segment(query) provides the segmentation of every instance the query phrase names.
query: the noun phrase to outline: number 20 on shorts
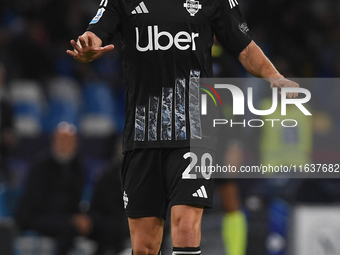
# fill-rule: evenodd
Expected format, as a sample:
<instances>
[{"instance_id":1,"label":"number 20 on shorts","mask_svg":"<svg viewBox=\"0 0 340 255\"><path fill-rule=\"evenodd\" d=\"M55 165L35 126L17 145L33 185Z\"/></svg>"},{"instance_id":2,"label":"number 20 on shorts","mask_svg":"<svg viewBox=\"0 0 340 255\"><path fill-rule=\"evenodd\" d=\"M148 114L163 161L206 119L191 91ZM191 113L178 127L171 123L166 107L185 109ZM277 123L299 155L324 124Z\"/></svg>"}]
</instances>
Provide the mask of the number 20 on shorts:
<instances>
[{"instance_id":1,"label":"number 20 on shorts","mask_svg":"<svg viewBox=\"0 0 340 255\"><path fill-rule=\"evenodd\" d=\"M188 152L183 155L183 159L191 158L191 161L182 174L182 179L197 179L197 173L201 173L203 177L204 178L208 180L211 178L212 172L210 169L213 163L213 159L211 155L212 154L206 153L203 154L200 161L200 165L197 165L198 161L199 161L198 157L195 153L191 152ZM205 163L209 162L208 163L208 164Z\"/></svg>"}]
</instances>

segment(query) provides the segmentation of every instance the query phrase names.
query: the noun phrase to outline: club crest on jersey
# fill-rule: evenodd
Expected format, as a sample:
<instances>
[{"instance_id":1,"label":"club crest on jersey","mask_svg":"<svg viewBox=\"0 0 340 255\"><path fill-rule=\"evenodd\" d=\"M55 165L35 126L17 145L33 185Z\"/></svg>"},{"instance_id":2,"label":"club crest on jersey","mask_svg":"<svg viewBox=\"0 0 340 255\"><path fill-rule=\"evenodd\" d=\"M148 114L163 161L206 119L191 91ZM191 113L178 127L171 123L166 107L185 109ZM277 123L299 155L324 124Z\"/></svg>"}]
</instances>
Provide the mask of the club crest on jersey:
<instances>
[{"instance_id":1,"label":"club crest on jersey","mask_svg":"<svg viewBox=\"0 0 340 255\"><path fill-rule=\"evenodd\" d=\"M186 0L186 3L185 1L184 6L186 9L190 14L190 16L195 16L196 13L201 9L202 9L202 5L198 2L200 1Z\"/></svg>"},{"instance_id":2,"label":"club crest on jersey","mask_svg":"<svg viewBox=\"0 0 340 255\"><path fill-rule=\"evenodd\" d=\"M239 29L242 33L247 34L248 31L249 33L249 29L248 26L246 22L242 23L241 22L238 26Z\"/></svg>"}]
</instances>

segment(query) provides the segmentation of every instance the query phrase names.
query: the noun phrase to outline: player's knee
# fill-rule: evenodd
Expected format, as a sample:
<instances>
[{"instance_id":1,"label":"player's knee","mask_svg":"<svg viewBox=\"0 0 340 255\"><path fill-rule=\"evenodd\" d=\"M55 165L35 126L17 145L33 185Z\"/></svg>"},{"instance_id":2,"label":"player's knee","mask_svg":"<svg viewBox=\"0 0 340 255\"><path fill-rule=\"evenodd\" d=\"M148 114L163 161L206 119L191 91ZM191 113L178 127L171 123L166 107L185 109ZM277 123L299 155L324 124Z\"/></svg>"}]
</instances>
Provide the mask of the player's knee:
<instances>
[{"instance_id":1,"label":"player's knee","mask_svg":"<svg viewBox=\"0 0 340 255\"><path fill-rule=\"evenodd\" d=\"M200 231L200 222L198 219L187 217L179 216L173 218L172 226L177 233L188 234L190 233L193 234Z\"/></svg>"},{"instance_id":2,"label":"player's knee","mask_svg":"<svg viewBox=\"0 0 340 255\"><path fill-rule=\"evenodd\" d=\"M174 234L179 233L182 235L185 234L197 235L200 231L202 213L203 209L199 208L189 207L185 206L187 207L180 206L182 207L173 208L172 213L172 228L174 232L173 231Z\"/></svg>"},{"instance_id":3,"label":"player's knee","mask_svg":"<svg viewBox=\"0 0 340 255\"><path fill-rule=\"evenodd\" d=\"M200 238L201 234L200 229L200 222L189 218L184 217L184 218L178 217L180 218L176 218L172 224L172 238L174 247L195 247L199 246L200 242Z\"/></svg>"}]
</instances>

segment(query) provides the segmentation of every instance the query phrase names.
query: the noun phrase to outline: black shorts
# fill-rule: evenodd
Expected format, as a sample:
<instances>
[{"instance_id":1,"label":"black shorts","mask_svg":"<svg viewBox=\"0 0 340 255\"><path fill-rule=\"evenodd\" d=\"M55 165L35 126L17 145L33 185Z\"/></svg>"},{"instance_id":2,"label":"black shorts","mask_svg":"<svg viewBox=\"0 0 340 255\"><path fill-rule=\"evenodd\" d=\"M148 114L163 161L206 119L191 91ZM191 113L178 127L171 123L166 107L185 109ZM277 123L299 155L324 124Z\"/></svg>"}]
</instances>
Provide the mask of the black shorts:
<instances>
[{"instance_id":1,"label":"black shorts","mask_svg":"<svg viewBox=\"0 0 340 255\"><path fill-rule=\"evenodd\" d=\"M123 162L122 171L123 192L124 205L127 216L132 218L149 217L153 217L166 218L168 205L186 205L201 206L211 208L212 206L213 190L214 186L213 179L204 179L200 173L195 173L195 168L191 169L189 174L196 174L197 179L189 178L185 171L189 167L193 157L190 153L190 148L165 148L163 149L136 149L125 153ZM214 153L205 149L200 152L195 148L195 155L201 153ZM198 162L201 162L201 155L197 155ZM182 157L186 154L186 158Z\"/></svg>"}]
</instances>

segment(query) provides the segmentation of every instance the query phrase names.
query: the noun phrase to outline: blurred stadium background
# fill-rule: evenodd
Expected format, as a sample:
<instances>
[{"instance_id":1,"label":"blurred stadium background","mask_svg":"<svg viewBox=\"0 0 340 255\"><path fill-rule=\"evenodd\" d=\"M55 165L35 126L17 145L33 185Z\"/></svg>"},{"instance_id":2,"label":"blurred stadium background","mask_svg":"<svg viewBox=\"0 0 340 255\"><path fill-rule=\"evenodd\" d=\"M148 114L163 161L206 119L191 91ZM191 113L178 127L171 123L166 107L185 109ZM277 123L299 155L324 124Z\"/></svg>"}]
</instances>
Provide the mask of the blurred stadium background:
<instances>
[{"instance_id":1,"label":"blurred stadium background","mask_svg":"<svg viewBox=\"0 0 340 255\"><path fill-rule=\"evenodd\" d=\"M49 149L49 138L52 131L61 120L74 124L78 128L80 136L80 153L87 170L87 184L83 200L88 202L91 196L91 189L112 155L114 144L122 134L124 122L124 90L122 81L121 55L119 50L114 50L100 59L89 64L79 64L64 52L70 48L69 40L81 35L96 12L99 0L1 0L0 5L0 62L3 66L1 93L13 104L17 142L9 153L10 165L9 179L0 183L0 224L9 234L0 234L0 248L10 244L16 255L37 254L49 254L50 240L39 239L37 243L35 237L22 237L15 232L15 224L12 219L16 204L31 165L40 154ZM340 2L336 0L239 0L244 15L255 40L282 74L288 77L338 78L340 73ZM244 206L249 220L248 255L280 255L291 254L340 255L340 247L337 239L340 235L340 183L315 180L307 185L307 196L308 204L274 198L270 202L252 195L248 188L243 197ZM340 123L339 84L316 89L313 94L313 135L312 161L319 163L340 163ZM204 215L202 247L205 254L223 254L223 246L220 235L221 208L217 194L214 208ZM214 58L214 71L221 77L248 77L238 61L218 50ZM91 254L87 243L83 242L76 254ZM299 183L281 184L283 189L295 189ZM258 152L249 150L247 159L253 159ZM120 47L119 38L115 38L116 49ZM36 252L37 246L41 253Z\"/></svg>"}]
</instances>

